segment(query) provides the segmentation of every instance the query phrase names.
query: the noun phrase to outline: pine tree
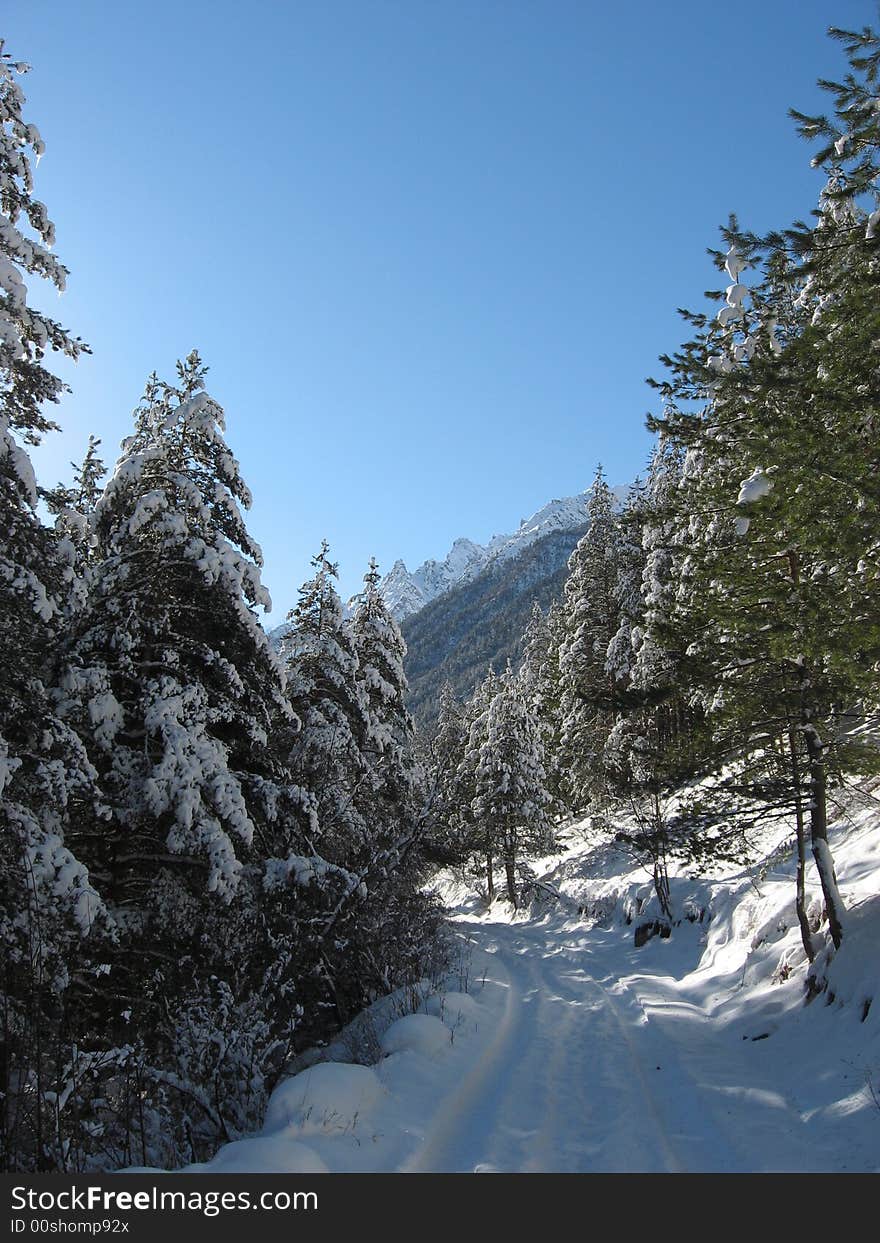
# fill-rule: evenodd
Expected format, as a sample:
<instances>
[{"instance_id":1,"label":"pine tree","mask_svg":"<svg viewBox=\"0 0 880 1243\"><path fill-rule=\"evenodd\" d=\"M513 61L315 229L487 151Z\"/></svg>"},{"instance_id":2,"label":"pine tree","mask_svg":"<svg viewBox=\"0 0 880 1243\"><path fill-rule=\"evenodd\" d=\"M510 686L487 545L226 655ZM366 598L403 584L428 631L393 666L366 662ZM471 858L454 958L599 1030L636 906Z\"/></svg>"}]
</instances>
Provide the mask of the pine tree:
<instances>
[{"instance_id":1,"label":"pine tree","mask_svg":"<svg viewBox=\"0 0 880 1243\"><path fill-rule=\"evenodd\" d=\"M37 489L50 513L56 515L55 526L58 552L65 562L65 578L69 587L66 597L67 609L76 610L84 603L86 587L85 580L87 567L94 562L97 539L94 533L94 513L102 491L102 482L107 472L104 464L97 451L102 441L90 435L86 454L81 464L71 463L74 472L73 485L58 484L54 489Z\"/></svg>"},{"instance_id":2,"label":"pine tree","mask_svg":"<svg viewBox=\"0 0 880 1243\"><path fill-rule=\"evenodd\" d=\"M486 837L489 854L495 853L502 859L505 869L508 897L514 907L518 906L517 867L524 853L546 849L553 840L546 808L550 798L545 786L543 747L535 714L522 697L520 684L508 667L485 711L480 727L482 737L474 770L473 817Z\"/></svg>"},{"instance_id":3,"label":"pine tree","mask_svg":"<svg viewBox=\"0 0 880 1243\"><path fill-rule=\"evenodd\" d=\"M271 605L260 579L261 552L248 534L241 511L252 500L223 438L224 412L204 390L205 369L195 351L179 366L176 385L150 378L129 440L93 515L98 544L85 607L75 615L66 653L63 711L87 740L105 800L104 818L92 820L87 856L121 928L118 947L95 991L93 1031L107 1054L120 1049L113 1094L107 1089L100 1123L124 1156L132 1149L172 1165L254 1124L310 994L299 989L304 953L292 907L293 886L325 875L318 866L303 878L310 798L290 780L279 743L297 724L283 688L283 671L253 610ZM150 1105L125 1126L133 1092Z\"/></svg>"},{"instance_id":4,"label":"pine tree","mask_svg":"<svg viewBox=\"0 0 880 1243\"><path fill-rule=\"evenodd\" d=\"M602 765L609 791L629 815L617 837L651 868L658 901L665 919L673 921L667 863L672 853L691 851L690 830L686 819L675 812L681 786L700 772L701 753L700 714L690 704L687 673L682 664L682 633L671 626L680 579L681 557L688 544L677 544L676 505L681 476L680 455L661 437L652 456L645 488L634 489L621 520L623 530L617 592L620 621L608 650L608 667L615 680L615 720L603 746Z\"/></svg>"},{"instance_id":5,"label":"pine tree","mask_svg":"<svg viewBox=\"0 0 880 1243\"><path fill-rule=\"evenodd\" d=\"M328 559L329 547L325 541L312 561L316 574L300 588L298 603L288 615L288 627L282 643L288 696L303 726L294 738L289 762L295 781L314 796L317 803L316 839L322 839L325 852L335 838L337 855L354 858L354 843L364 841L368 832L357 803L360 785L368 778L364 750L369 731L367 708L358 674L359 667L354 635L333 582L338 576L338 567Z\"/></svg>"},{"instance_id":6,"label":"pine tree","mask_svg":"<svg viewBox=\"0 0 880 1243\"><path fill-rule=\"evenodd\" d=\"M631 487L624 507L619 516L617 547L615 551L616 577L614 592L617 626L606 649L605 668L616 694L624 693L631 680L637 650L640 644L645 611L644 592L644 578L646 566L646 550L644 546L645 516L648 488L637 478Z\"/></svg>"},{"instance_id":7,"label":"pine tree","mask_svg":"<svg viewBox=\"0 0 880 1243\"><path fill-rule=\"evenodd\" d=\"M519 673L521 692L526 703L535 713L545 757L546 784L552 799L548 809L552 815L564 814L566 807L566 771L560 761L562 724L561 711L561 685L559 661L559 652L564 622L563 608L558 601L553 601L545 616L538 603L534 603L531 617L523 638L523 658Z\"/></svg>"},{"instance_id":8,"label":"pine tree","mask_svg":"<svg viewBox=\"0 0 880 1243\"><path fill-rule=\"evenodd\" d=\"M364 747L370 759L373 786L364 792L366 814L372 817L374 824L384 824L383 833L393 835L411 819L415 773L413 761L413 724L406 706L407 683L404 667L406 647L399 627L389 611L378 589L381 578L375 560L371 561L364 579L365 589L357 599L352 624L355 649L358 661L358 678L366 706L367 732Z\"/></svg>"},{"instance_id":9,"label":"pine tree","mask_svg":"<svg viewBox=\"0 0 880 1243\"><path fill-rule=\"evenodd\" d=\"M564 611L559 651L561 735L560 742L560 761L565 771L566 794L571 811L583 810L602 791L601 750L612 722L614 681L607 667L608 648L618 628L617 580L619 528L614 511L614 497L599 467L588 500L589 527L569 559L569 576L565 584Z\"/></svg>"},{"instance_id":10,"label":"pine tree","mask_svg":"<svg viewBox=\"0 0 880 1243\"><path fill-rule=\"evenodd\" d=\"M371 560L362 593L355 599L351 624L357 663L357 685L361 703L365 706L366 728L362 744L365 774L356 791L355 804L365 830L362 838L340 843L342 853L333 860L353 872L359 886L359 900L348 909L348 942L342 946L346 960L336 965L337 997L353 1009L384 991L420 977L437 938L440 914L436 901L420 891L426 874L422 846L429 815L424 799L423 778L414 758L414 727L406 705L407 684L404 669L406 647L399 628L378 591L380 576L375 560Z\"/></svg>"},{"instance_id":11,"label":"pine tree","mask_svg":"<svg viewBox=\"0 0 880 1243\"><path fill-rule=\"evenodd\" d=\"M446 681L441 689L436 728L430 744L428 777L429 819L430 830L427 851L434 862L459 863L467 858L468 850L464 828L466 822L465 805L459 771L465 752L468 735L468 720L465 706L456 696L450 683Z\"/></svg>"},{"instance_id":12,"label":"pine tree","mask_svg":"<svg viewBox=\"0 0 880 1243\"><path fill-rule=\"evenodd\" d=\"M31 159L45 150L37 128L22 119L24 99L18 79L29 67L13 61L0 45L0 723L0 941L4 947L0 997L0 1163L6 1169L61 1168L70 1150L70 1118L76 1103L65 1073L77 1037L79 981L92 971L110 930L102 902L79 855L72 830L94 800L94 774L78 738L56 713L51 696L52 666L65 587L66 561L54 537L36 518L37 488L27 448L56 426L41 409L44 402L57 402L65 386L43 363L48 350L76 358L88 348L28 303L27 276L35 276L63 291L68 272L50 251L55 232L44 205L33 198Z\"/></svg>"},{"instance_id":13,"label":"pine tree","mask_svg":"<svg viewBox=\"0 0 880 1243\"><path fill-rule=\"evenodd\" d=\"M876 104L877 39L868 33L847 37L853 71L842 85L824 84L836 98L836 119L798 117L803 133L828 140L815 160L829 172L814 224L756 239L732 223L724 233L727 250L714 256L731 281L716 319L690 316L698 335L669 360L672 377L661 387L668 410L654 422L685 448L694 555L686 569L682 600L694 634L692 666L721 751L749 756L747 789L807 824L834 947L844 938L845 913L827 840L827 790L845 767L867 762L847 739L847 717L862 701L875 702L880 639L874 606L879 495L874 429L876 388L872 356L878 328L874 217L857 199L876 160L878 127L870 109ZM805 948L811 956L816 946L803 920L803 851L797 893ZM694 414L691 403L702 395L704 410ZM750 265L749 284L739 279Z\"/></svg>"},{"instance_id":14,"label":"pine tree","mask_svg":"<svg viewBox=\"0 0 880 1243\"><path fill-rule=\"evenodd\" d=\"M500 690L500 680L491 665L486 676L475 691L468 705L466 718L467 734L463 755L456 773L456 790L459 813L460 834L467 851L479 860L479 873L485 874L487 901L491 904L496 897L495 878L495 864L497 857L497 843L488 823L477 815L477 775L483 750L487 744L491 705Z\"/></svg>"}]
</instances>

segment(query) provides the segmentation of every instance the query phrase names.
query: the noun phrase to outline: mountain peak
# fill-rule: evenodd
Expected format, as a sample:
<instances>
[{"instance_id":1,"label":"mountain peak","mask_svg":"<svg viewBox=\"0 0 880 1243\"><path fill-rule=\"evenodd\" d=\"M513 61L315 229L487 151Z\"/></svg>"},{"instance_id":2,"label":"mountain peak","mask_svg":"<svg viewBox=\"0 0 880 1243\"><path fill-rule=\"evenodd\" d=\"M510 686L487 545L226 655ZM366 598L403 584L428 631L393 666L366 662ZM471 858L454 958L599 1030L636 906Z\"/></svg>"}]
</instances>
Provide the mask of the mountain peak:
<instances>
[{"instance_id":1,"label":"mountain peak","mask_svg":"<svg viewBox=\"0 0 880 1243\"><path fill-rule=\"evenodd\" d=\"M443 561L429 559L412 572L408 571L403 561L399 559L382 581L379 589L390 611L399 622L419 611L428 603L457 585L471 580L484 569L514 557L531 544L554 531L575 529L586 524L589 493L585 491L577 496L553 499L530 517L522 519L516 533L493 535L485 547L465 537L456 538ZM619 502L627 495L627 487L618 487L613 490Z\"/></svg>"}]
</instances>

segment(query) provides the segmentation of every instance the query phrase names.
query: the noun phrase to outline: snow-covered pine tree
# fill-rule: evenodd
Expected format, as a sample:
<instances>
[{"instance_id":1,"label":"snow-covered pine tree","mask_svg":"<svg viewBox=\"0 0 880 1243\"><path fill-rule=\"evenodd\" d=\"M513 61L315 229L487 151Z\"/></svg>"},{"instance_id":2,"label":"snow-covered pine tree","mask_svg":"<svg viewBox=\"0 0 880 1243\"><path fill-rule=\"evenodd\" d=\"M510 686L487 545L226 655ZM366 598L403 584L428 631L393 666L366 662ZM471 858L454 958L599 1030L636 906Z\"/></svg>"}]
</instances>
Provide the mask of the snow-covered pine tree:
<instances>
[{"instance_id":1,"label":"snow-covered pine tree","mask_svg":"<svg viewBox=\"0 0 880 1243\"><path fill-rule=\"evenodd\" d=\"M798 610L787 579L791 555L799 558L805 530L792 513L767 522L765 499L774 488L775 459L755 458L756 426L779 410L779 392L770 397L765 411L754 405L756 378L774 372L785 341L797 338L799 317L789 280L779 280L779 254L767 257L763 277L747 285L743 278L748 266L762 267L760 247L731 221L724 233L727 250L714 256L733 284L715 321L692 317L699 333L672 361L676 376L663 393L668 398L664 418L655 420L685 450L678 545L687 551L680 557L673 626L667 629L666 642L684 652L692 705L704 714L710 743L705 752L711 793L695 793L685 811L696 831L689 844L697 856L748 849L748 829L772 816L795 816L800 846L797 904L805 950L811 958L815 950L804 907L804 811L807 801L800 724L798 656L819 638L813 623ZM779 454L784 457L786 436L793 469L800 439L777 428ZM701 383L706 404L701 415L691 411ZM778 374L770 387L785 387Z\"/></svg>"},{"instance_id":2,"label":"snow-covered pine tree","mask_svg":"<svg viewBox=\"0 0 880 1243\"><path fill-rule=\"evenodd\" d=\"M381 577L375 559L371 559L362 591L352 603L354 610L351 623L357 662L357 681L366 712L366 734L363 742L366 776L356 791L355 804L366 829L363 838L346 842L343 854L333 860L360 876L366 894L350 918L355 920L346 952L347 968L344 990L352 1007L396 985L419 978L438 935L439 914L436 902L420 891L425 874L422 844L428 818L421 772L414 756L414 726L406 705L405 642L378 589Z\"/></svg>"},{"instance_id":3,"label":"snow-covered pine tree","mask_svg":"<svg viewBox=\"0 0 880 1243\"><path fill-rule=\"evenodd\" d=\"M679 786L697 773L698 713L690 707L686 673L681 666L682 636L670 626L686 542L678 544L677 505L681 470L680 455L661 437L652 455L646 485L633 492L621 519L623 538L617 590L620 614L619 627L608 649L608 667L615 680L615 721L603 747L602 763L609 792L629 816L618 836L652 871L656 894L665 919L672 921L667 865L670 854L682 846L685 825L671 813Z\"/></svg>"},{"instance_id":4,"label":"snow-covered pine tree","mask_svg":"<svg viewBox=\"0 0 880 1243\"><path fill-rule=\"evenodd\" d=\"M560 601L552 601L546 616L536 600L523 639L523 658L518 675L524 700L535 713L544 751L547 789L551 796L550 813L554 815L562 814L566 811L565 792L565 770L561 762L560 747L561 727L559 650L564 620L564 612Z\"/></svg>"},{"instance_id":5,"label":"snow-covered pine tree","mask_svg":"<svg viewBox=\"0 0 880 1243\"><path fill-rule=\"evenodd\" d=\"M480 727L482 737L474 771L473 818L487 838L487 853L500 857L504 865L508 897L514 908L518 905L517 866L524 854L548 849L553 841L547 809L550 797L545 784L543 747L535 711L524 700L521 684L508 666L486 708Z\"/></svg>"},{"instance_id":6,"label":"snow-covered pine tree","mask_svg":"<svg viewBox=\"0 0 880 1243\"><path fill-rule=\"evenodd\" d=\"M464 828L466 822L465 807L459 771L464 756L468 735L468 718L465 706L456 696L448 680L441 689L436 727L430 744L427 776L428 820L429 828L427 850L433 862L462 863L467 856L468 850Z\"/></svg>"},{"instance_id":7,"label":"snow-covered pine tree","mask_svg":"<svg viewBox=\"0 0 880 1243\"><path fill-rule=\"evenodd\" d=\"M570 557L563 606L563 619L559 650L561 730L558 761L564 773L565 794L571 811L581 811L602 792L601 753L613 720L614 681L607 667L608 647L618 628L617 578L619 527L615 514L614 497L599 466L592 486L588 503L589 527Z\"/></svg>"},{"instance_id":8,"label":"snow-covered pine tree","mask_svg":"<svg viewBox=\"0 0 880 1243\"><path fill-rule=\"evenodd\" d=\"M858 201L880 148L876 117L878 40L867 32L846 37L852 70L843 85L825 84L835 97L835 119L798 117L803 134L827 140L814 162L829 172L816 223L759 239L731 227L724 231L727 253L715 255L731 281L716 321L691 315L698 336L667 361L673 376L661 389L668 403L665 417L654 421L687 448L692 509L700 538L685 602L692 619L705 619L692 646L697 677L719 738L730 751L766 760L749 779L749 791L789 809L808 829L834 946L844 938L845 914L827 841L827 791L844 767L866 763L846 734L847 714L876 701L880 636L874 604L880 508L876 479L874 342L878 334L875 216ZM802 910L803 856L797 894L806 953L816 948ZM748 286L739 279L746 263L756 269ZM702 413L693 414L692 401L708 398Z\"/></svg>"},{"instance_id":9,"label":"snow-covered pine tree","mask_svg":"<svg viewBox=\"0 0 880 1243\"><path fill-rule=\"evenodd\" d=\"M87 856L121 928L118 947L108 959L109 973L95 985L93 1034L108 1058L117 1050L118 1065L97 1118L115 1160L172 1164L209 1152L218 1141L256 1125L269 1082L291 1047L304 996L299 983L311 964L296 913L295 884L306 890L326 873L307 864L310 797L291 781L282 757L296 719L283 688L283 672L254 611L271 603L260 578L261 551L248 534L241 511L252 499L223 437L224 412L204 390L205 369L195 351L179 366L176 385L151 377L115 471L95 509L96 561L89 571L87 602L75 616L66 654L63 710L86 738L106 802L104 819L92 821Z\"/></svg>"},{"instance_id":10,"label":"snow-covered pine tree","mask_svg":"<svg viewBox=\"0 0 880 1243\"><path fill-rule=\"evenodd\" d=\"M303 726L293 740L289 763L295 782L309 790L317 802L317 834L323 850L343 857L354 856L353 843L366 839L367 831L357 801L358 790L368 774L364 750L369 730L366 704L358 674L358 661L353 633L334 583L339 568L329 560L329 547L325 540L312 562L316 574L300 588L298 602L288 615L288 627L280 648L287 679L287 694Z\"/></svg>"},{"instance_id":11,"label":"snow-covered pine tree","mask_svg":"<svg viewBox=\"0 0 880 1243\"><path fill-rule=\"evenodd\" d=\"M485 874L487 901L491 904L496 897L495 876L495 864L497 860L497 850L488 825L477 817L475 810L476 788L476 776L482 752L488 738L489 708L500 688L500 680L491 665L486 676L476 689L467 706L466 722L467 732L463 755L456 773L456 783L459 812L460 831L465 849L474 857L477 874Z\"/></svg>"},{"instance_id":12,"label":"snow-covered pine tree","mask_svg":"<svg viewBox=\"0 0 880 1243\"><path fill-rule=\"evenodd\" d=\"M606 670L611 679L617 695L624 694L630 682L637 649L640 643L645 610L643 584L646 562L646 551L644 547L644 515L648 487L640 479L636 479L630 489L625 503L618 517L618 536L616 552L616 582L614 591L616 603L617 627L606 650Z\"/></svg>"},{"instance_id":13,"label":"snow-covered pine tree","mask_svg":"<svg viewBox=\"0 0 880 1243\"><path fill-rule=\"evenodd\" d=\"M355 648L358 660L358 679L366 705L367 717L367 736L363 745L371 760L372 788L364 790L364 814L370 816L375 826L387 825L382 834L392 837L412 820L412 802L415 773L413 757L413 723L406 706L407 683L404 667L406 648L399 626L390 613L378 589L381 576L373 558L364 579L364 591L357 597L352 623Z\"/></svg>"},{"instance_id":14,"label":"snow-covered pine tree","mask_svg":"<svg viewBox=\"0 0 880 1243\"><path fill-rule=\"evenodd\" d=\"M28 303L27 277L35 276L63 291L68 272L51 252L55 232L44 205L34 198L31 160L45 149L37 128L22 119L24 97L18 79L29 67L10 58L0 42L0 942L4 946L0 983L0 1165L6 1169L61 1169L73 1159L71 1118L77 1105L68 1075L77 1037L79 983L92 971L109 929L102 903L80 858L71 829L92 804L94 774L78 738L56 713L49 693L68 563L53 534L41 525L36 514L38 491L27 448L57 426L43 411L44 402L57 402L65 386L43 363L48 350L76 359L88 347Z\"/></svg>"},{"instance_id":15,"label":"snow-covered pine tree","mask_svg":"<svg viewBox=\"0 0 880 1243\"><path fill-rule=\"evenodd\" d=\"M91 515L103 491L103 481L107 473L106 467L98 452L101 440L90 434L86 453L81 464L71 462L73 481L71 485L60 483L53 489L37 489L50 512L63 517L70 510L81 515ZM74 520L75 527L81 525Z\"/></svg>"},{"instance_id":16,"label":"snow-covered pine tree","mask_svg":"<svg viewBox=\"0 0 880 1243\"><path fill-rule=\"evenodd\" d=\"M86 588L85 581L86 568L93 562L97 540L93 530L93 517L95 508L103 490L102 482L107 473L105 465L98 453L101 440L91 435L82 464L70 463L74 473L72 485L60 483L53 489L37 489L50 513L56 516L55 526L60 548L66 555L67 566L65 575L70 585L66 601L68 609L77 609L84 601Z\"/></svg>"}]
</instances>

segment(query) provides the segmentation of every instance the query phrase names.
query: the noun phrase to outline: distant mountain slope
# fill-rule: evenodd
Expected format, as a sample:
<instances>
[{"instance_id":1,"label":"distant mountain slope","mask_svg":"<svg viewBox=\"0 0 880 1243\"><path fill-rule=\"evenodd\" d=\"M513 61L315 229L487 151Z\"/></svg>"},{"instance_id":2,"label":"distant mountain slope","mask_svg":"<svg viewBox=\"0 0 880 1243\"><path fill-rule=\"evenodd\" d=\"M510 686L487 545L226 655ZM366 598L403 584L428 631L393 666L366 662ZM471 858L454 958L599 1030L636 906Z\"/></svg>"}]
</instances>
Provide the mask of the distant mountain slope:
<instances>
[{"instance_id":1,"label":"distant mountain slope","mask_svg":"<svg viewBox=\"0 0 880 1243\"><path fill-rule=\"evenodd\" d=\"M402 560L398 560L381 582L379 590L394 617L400 621L416 612L432 600L460 582L466 581L481 571L487 559L487 549L465 538L456 540L442 563L432 559L425 562L410 574Z\"/></svg>"},{"instance_id":2,"label":"distant mountain slope","mask_svg":"<svg viewBox=\"0 0 880 1243\"><path fill-rule=\"evenodd\" d=\"M567 574L567 560L586 529L586 523L573 528L555 529L509 554L493 558L475 578L453 587L404 619L401 626L408 648L406 670L410 685L410 709L420 725L427 725L434 721L442 683L448 680L459 696L468 697L485 675L490 665L502 670L508 658L515 662L521 655L521 642L535 599L545 611L553 599L561 595Z\"/></svg>"},{"instance_id":3,"label":"distant mountain slope","mask_svg":"<svg viewBox=\"0 0 880 1243\"><path fill-rule=\"evenodd\" d=\"M469 697L491 665L501 671L509 657L515 663L521 655L521 640L535 600L546 611L551 601L562 594L569 556L587 528L588 491L576 496L552 500L523 522L513 534L493 536L486 546L459 537L441 562L430 558L411 573L399 559L380 583L380 593L401 627L409 650L406 665L411 690L410 707L418 723L426 726L434 721L441 686L448 679L459 696ZM277 651L290 624L284 622L269 633ZM629 492L628 485L611 489L621 505Z\"/></svg>"},{"instance_id":4,"label":"distant mountain slope","mask_svg":"<svg viewBox=\"0 0 880 1243\"><path fill-rule=\"evenodd\" d=\"M411 573L402 560L398 560L382 581L379 589L391 612L399 622L413 615L439 597L458 585L472 581L485 571L519 557L524 550L554 532L583 528L587 521L588 491L575 496L552 500L529 518L523 519L515 533L496 535L484 546L464 538L457 539L443 561L427 560ZM629 490L625 486L612 489L620 502Z\"/></svg>"}]
</instances>

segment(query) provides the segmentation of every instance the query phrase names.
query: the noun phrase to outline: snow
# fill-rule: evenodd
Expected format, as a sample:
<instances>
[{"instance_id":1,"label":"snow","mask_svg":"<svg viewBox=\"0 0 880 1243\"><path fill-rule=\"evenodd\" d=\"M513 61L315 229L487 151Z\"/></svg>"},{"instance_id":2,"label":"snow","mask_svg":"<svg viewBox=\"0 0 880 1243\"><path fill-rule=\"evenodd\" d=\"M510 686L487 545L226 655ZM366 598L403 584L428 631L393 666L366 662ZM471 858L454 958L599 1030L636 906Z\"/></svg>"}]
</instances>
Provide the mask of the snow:
<instances>
[{"instance_id":1,"label":"snow","mask_svg":"<svg viewBox=\"0 0 880 1243\"><path fill-rule=\"evenodd\" d=\"M430 1058L434 1058L446 1051L450 1044L450 1029L437 1017L429 1014L416 1013L406 1015L395 1021L382 1037L381 1044L382 1051L387 1055L408 1051Z\"/></svg>"},{"instance_id":2,"label":"snow","mask_svg":"<svg viewBox=\"0 0 880 1243\"><path fill-rule=\"evenodd\" d=\"M465 1024L478 1024L482 1012L479 1004L474 997L469 994L455 991L434 994L426 999L423 1005L425 1014L436 1016L454 1031Z\"/></svg>"},{"instance_id":3,"label":"snow","mask_svg":"<svg viewBox=\"0 0 880 1243\"><path fill-rule=\"evenodd\" d=\"M8 420L4 417L0 417L0 460L7 460L23 491L28 504L35 509L38 497L36 478L30 458L26 450L17 444L9 430Z\"/></svg>"},{"instance_id":4,"label":"snow","mask_svg":"<svg viewBox=\"0 0 880 1243\"><path fill-rule=\"evenodd\" d=\"M867 898L847 915L844 939L838 952L828 947L813 966L810 974L827 985L827 992L837 1006L848 1006L855 1016L869 1023L876 1037L880 1036L880 961L877 954L878 934L880 927L880 895Z\"/></svg>"},{"instance_id":5,"label":"snow","mask_svg":"<svg viewBox=\"0 0 880 1243\"><path fill-rule=\"evenodd\" d=\"M739 276L745 267L745 263L738 251L735 245L731 245L726 256L725 269L732 282L737 282Z\"/></svg>"},{"instance_id":6,"label":"snow","mask_svg":"<svg viewBox=\"0 0 880 1243\"><path fill-rule=\"evenodd\" d=\"M268 1105L264 1128L267 1134L282 1132L286 1135L320 1134L353 1131L360 1115L376 1107L386 1092L377 1074L369 1067L351 1064L326 1062L316 1064L281 1084L272 1095ZM444 1036L448 1043L448 1031L444 1030Z\"/></svg>"},{"instance_id":7,"label":"snow","mask_svg":"<svg viewBox=\"0 0 880 1243\"><path fill-rule=\"evenodd\" d=\"M730 359L724 354L714 354L707 357L707 367L717 374L724 374L729 373L732 369L732 364Z\"/></svg>"},{"instance_id":8,"label":"snow","mask_svg":"<svg viewBox=\"0 0 880 1243\"><path fill-rule=\"evenodd\" d=\"M716 318L719 324L723 327L727 327L730 323L740 321L743 317L742 307L725 305L719 311Z\"/></svg>"},{"instance_id":9,"label":"snow","mask_svg":"<svg viewBox=\"0 0 880 1243\"><path fill-rule=\"evenodd\" d=\"M754 503L766 496L773 488L773 482L762 468L756 468L748 479L742 480L736 504L741 505Z\"/></svg>"},{"instance_id":10,"label":"snow","mask_svg":"<svg viewBox=\"0 0 880 1243\"><path fill-rule=\"evenodd\" d=\"M223 1147L210 1162L192 1165L184 1168L184 1173L295 1173L304 1174L327 1173L327 1166L309 1146L295 1140L281 1139L274 1137L256 1137L235 1141Z\"/></svg>"},{"instance_id":11,"label":"snow","mask_svg":"<svg viewBox=\"0 0 880 1243\"><path fill-rule=\"evenodd\" d=\"M778 325L776 320L772 318L767 322L767 328L769 336L769 344L772 353L776 356L782 354L782 346L777 336Z\"/></svg>"},{"instance_id":12,"label":"snow","mask_svg":"<svg viewBox=\"0 0 880 1243\"><path fill-rule=\"evenodd\" d=\"M723 865L706 878L671 868L671 902L682 918L667 939L655 936L636 949L634 928L658 915L650 879L614 837L619 824L600 831L588 821L570 826L557 854L531 863L547 890L517 914L500 900L488 908L461 874L441 874L437 888L453 909L450 924L460 950L457 966L440 985L425 982L371 1005L328 1049L311 1051L318 1060L280 1084L271 1096L262 1135L237 1140L196 1170L474 1172L765 1172L880 1172L880 1117L872 1092L880 1078L880 804L870 782L849 792L829 832L841 891L848 908L845 941L836 956L824 951L816 965L827 990L805 1005L807 967L794 908L794 857L791 824L767 825L753 866ZM822 907L818 878L811 864L807 877L807 906L816 916Z\"/></svg>"}]
</instances>

